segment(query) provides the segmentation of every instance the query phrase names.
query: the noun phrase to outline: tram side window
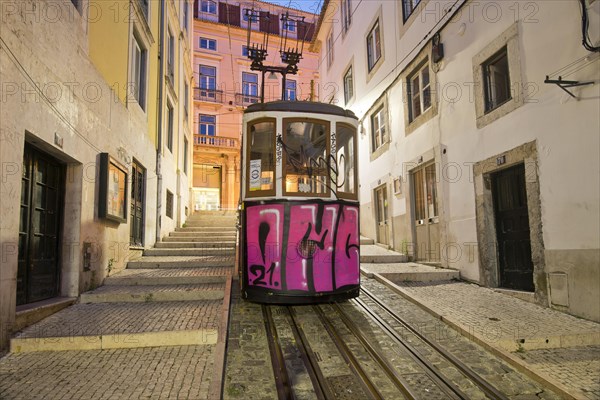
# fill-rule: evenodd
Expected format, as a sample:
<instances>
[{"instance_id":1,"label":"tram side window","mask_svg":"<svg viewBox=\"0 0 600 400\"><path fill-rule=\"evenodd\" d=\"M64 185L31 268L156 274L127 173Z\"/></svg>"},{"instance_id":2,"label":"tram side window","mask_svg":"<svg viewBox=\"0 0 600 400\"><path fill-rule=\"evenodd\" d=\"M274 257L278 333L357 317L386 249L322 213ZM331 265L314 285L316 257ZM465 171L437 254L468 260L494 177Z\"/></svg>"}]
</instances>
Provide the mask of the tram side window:
<instances>
[{"instance_id":1,"label":"tram side window","mask_svg":"<svg viewBox=\"0 0 600 400\"><path fill-rule=\"evenodd\" d=\"M248 197L254 197L275 194L275 120L258 122L250 125L248 130L249 134L247 146L248 146L247 193Z\"/></svg>"},{"instance_id":2,"label":"tram side window","mask_svg":"<svg viewBox=\"0 0 600 400\"><path fill-rule=\"evenodd\" d=\"M304 196L329 196L330 179L328 165L329 145L329 123L325 121L311 120L294 121L290 120L284 121L283 149L284 161L284 171L285 187L284 194Z\"/></svg>"},{"instance_id":3,"label":"tram side window","mask_svg":"<svg viewBox=\"0 0 600 400\"><path fill-rule=\"evenodd\" d=\"M336 150L337 176L334 175L339 197L343 197L347 198L356 199L356 145L355 141L356 137L356 129L349 125L341 124L337 124L336 133Z\"/></svg>"}]
</instances>

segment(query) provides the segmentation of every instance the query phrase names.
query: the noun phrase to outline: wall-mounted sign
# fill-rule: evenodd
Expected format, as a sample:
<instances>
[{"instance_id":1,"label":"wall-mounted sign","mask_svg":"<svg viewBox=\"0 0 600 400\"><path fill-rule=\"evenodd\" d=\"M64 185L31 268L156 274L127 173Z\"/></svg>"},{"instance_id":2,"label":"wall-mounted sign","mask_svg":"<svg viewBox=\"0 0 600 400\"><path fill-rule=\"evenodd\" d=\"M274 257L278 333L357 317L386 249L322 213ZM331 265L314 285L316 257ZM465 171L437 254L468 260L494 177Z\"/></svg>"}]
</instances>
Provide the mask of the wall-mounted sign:
<instances>
[{"instance_id":1,"label":"wall-mounted sign","mask_svg":"<svg viewBox=\"0 0 600 400\"><path fill-rule=\"evenodd\" d=\"M100 183L99 196L98 214L100 218L104 218L121 223L127 222L127 169L119 163L107 153L101 153L100 158L99 185Z\"/></svg>"}]
</instances>

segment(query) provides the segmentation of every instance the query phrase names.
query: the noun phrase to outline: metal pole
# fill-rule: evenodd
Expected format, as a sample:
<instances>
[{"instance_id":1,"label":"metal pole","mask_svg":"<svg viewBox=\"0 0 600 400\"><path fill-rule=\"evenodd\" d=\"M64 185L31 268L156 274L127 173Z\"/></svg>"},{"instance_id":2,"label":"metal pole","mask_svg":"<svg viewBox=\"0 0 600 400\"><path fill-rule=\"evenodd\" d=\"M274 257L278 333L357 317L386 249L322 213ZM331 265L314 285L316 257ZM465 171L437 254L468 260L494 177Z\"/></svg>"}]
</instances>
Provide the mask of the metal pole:
<instances>
[{"instance_id":1,"label":"metal pole","mask_svg":"<svg viewBox=\"0 0 600 400\"><path fill-rule=\"evenodd\" d=\"M260 96L261 103L264 103L264 94L265 86L264 88L265 80L265 72L266 72L264 68L262 69L261 70L262 75L261 92L261 98Z\"/></svg>"},{"instance_id":2,"label":"metal pole","mask_svg":"<svg viewBox=\"0 0 600 400\"><path fill-rule=\"evenodd\" d=\"M287 100L286 97L286 72L282 72L282 94L281 98L283 101Z\"/></svg>"}]
</instances>

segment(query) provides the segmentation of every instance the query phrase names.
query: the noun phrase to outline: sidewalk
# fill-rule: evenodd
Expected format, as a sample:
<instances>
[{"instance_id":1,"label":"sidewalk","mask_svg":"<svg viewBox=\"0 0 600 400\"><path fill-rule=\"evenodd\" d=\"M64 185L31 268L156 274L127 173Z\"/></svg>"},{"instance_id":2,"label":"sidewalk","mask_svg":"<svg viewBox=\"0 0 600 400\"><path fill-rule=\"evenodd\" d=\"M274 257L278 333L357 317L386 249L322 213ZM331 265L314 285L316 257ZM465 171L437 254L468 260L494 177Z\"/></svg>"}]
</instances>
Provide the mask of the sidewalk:
<instances>
[{"instance_id":1,"label":"sidewalk","mask_svg":"<svg viewBox=\"0 0 600 400\"><path fill-rule=\"evenodd\" d=\"M561 312L533 304L493 290L465 282L432 280L416 282L412 279L402 279L402 273L414 273L444 274L443 270L413 263L404 263L384 266L361 265L363 273L368 274L455 328L468 338L480 344L531 377L563 393L566 398L587 399L600 399L600 324L577 318Z\"/></svg>"}]
</instances>

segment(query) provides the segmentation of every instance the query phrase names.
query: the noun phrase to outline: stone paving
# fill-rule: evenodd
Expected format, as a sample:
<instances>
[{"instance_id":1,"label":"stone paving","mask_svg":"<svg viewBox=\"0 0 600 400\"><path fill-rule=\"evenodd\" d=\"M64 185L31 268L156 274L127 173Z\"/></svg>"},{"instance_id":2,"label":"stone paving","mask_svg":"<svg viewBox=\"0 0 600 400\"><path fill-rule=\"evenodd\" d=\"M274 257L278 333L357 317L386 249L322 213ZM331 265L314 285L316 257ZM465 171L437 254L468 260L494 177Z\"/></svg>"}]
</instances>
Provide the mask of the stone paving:
<instances>
[{"instance_id":1,"label":"stone paving","mask_svg":"<svg viewBox=\"0 0 600 400\"><path fill-rule=\"evenodd\" d=\"M561 391L579 399L600 399L600 324L571 316L561 312L540 306L472 284L461 282L401 282L394 284L380 277L378 278L412 301L419 304L439 318L458 328L467 338L478 341L505 358L522 370L537 376Z\"/></svg>"},{"instance_id":2,"label":"stone paving","mask_svg":"<svg viewBox=\"0 0 600 400\"><path fill-rule=\"evenodd\" d=\"M217 321L222 301L215 301L156 302L140 303L99 303L77 304L49 317L34 325L24 329L17 337L21 338L52 337L89 336L104 334L121 334L145 332L157 332L183 330L197 330L203 328L217 328L214 321Z\"/></svg>"},{"instance_id":3,"label":"stone paving","mask_svg":"<svg viewBox=\"0 0 600 400\"><path fill-rule=\"evenodd\" d=\"M495 342L501 346L509 345L508 350L517 350L520 344L523 349L546 348L557 348L582 344L600 344L600 324L575 317L570 315L511 297L477 285L461 282L438 282L432 283L414 282L398 283L404 292L425 306L451 321L466 327L474 333L481 333L491 342Z\"/></svg>"},{"instance_id":4,"label":"stone paving","mask_svg":"<svg viewBox=\"0 0 600 400\"><path fill-rule=\"evenodd\" d=\"M173 346L165 347L131 349L26 353L10 354L0 360L0 398L8 400L50 400L69 399L86 400L143 399L209 399L209 386L213 371L214 346Z\"/></svg>"},{"instance_id":5,"label":"stone paving","mask_svg":"<svg viewBox=\"0 0 600 400\"><path fill-rule=\"evenodd\" d=\"M600 346L585 346L581 347L576 347L560 349L546 349L526 351L518 354L526 363L544 372L553 378L570 388L581 391L588 399L600 399Z\"/></svg>"}]
</instances>

